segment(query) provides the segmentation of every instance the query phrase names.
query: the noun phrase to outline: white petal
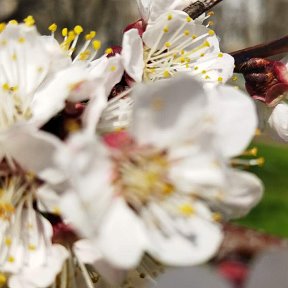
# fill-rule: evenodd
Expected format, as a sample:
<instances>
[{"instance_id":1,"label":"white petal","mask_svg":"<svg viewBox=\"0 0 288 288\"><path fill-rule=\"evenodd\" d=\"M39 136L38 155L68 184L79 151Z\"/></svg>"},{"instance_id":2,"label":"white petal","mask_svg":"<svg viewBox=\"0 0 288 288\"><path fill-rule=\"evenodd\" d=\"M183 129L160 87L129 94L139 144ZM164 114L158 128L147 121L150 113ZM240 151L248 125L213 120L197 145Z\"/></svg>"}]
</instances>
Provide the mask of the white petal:
<instances>
[{"instance_id":1,"label":"white petal","mask_svg":"<svg viewBox=\"0 0 288 288\"><path fill-rule=\"evenodd\" d=\"M177 77L168 81L160 81L154 84L137 87L132 91L135 103L132 119L132 123L130 131L140 144L151 144L166 147L174 143L179 143L181 140L189 138L190 133L194 131L205 111L205 103L207 99L202 85L189 77Z\"/></svg>"},{"instance_id":2,"label":"white petal","mask_svg":"<svg viewBox=\"0 0 288 288\"><path fill-rule=\"evenodd\" d=\"M147 21L149 17L150 12L150 8L152 0L136 0L137 2L140 13L142 19L147 22Z\"/></svg>"},{"instance_id":3,"label":"white petal","mask_svg":"<svg viewBox=\"0 0 288 288\"><path fill-rule=\"evenodd\" d=\"M240 155L250 142L255 134L257 126L257 115L255 105L251 98L234 88L226 86L220 86L209 90L210 95L209 99L212 119L217 139L216 140L224 156L229 157Z\"/></svg>"},{"instance_id":4,"label":"white petal","mask_svg":"<svg viewBox=\"0 0 288 288\"><path fill-rule=\"evenodd\" d=\"M37 267L33 269L24 269L21 274L15 275L9 278L9 287L14 288L45 288L49 286L54 282L56 277L60 272L65 261L68 257L68 251L62 246L57 244L52 246L50 254L47 255L47 261L44 265Z\"/></svg>"},{"instance_id":5,"label":"white petal","mask_svg":"<svg viewBox=\"0 0 288 288\"><path fill-rule=\"evenodd\" d=\"M84 67L80 66L72 66L57 73L51 78L47 79L43 86L37 92L34 97L32 104L32 117L31 122L36 124L38 127L44 124L64 108L65 102L74 89L77 89L81 83L89 79L88 72ZM88 94L87 99L90 98Z\"/></svg>"},{"instance_id":6,"label":"white petal","mask_svg":"<svg viewBox=\"0 0 288 288\"><path fill-rule=\"evenodd\" d=\"M123 61L125 69L125 70L129 76L137 82L141 82L143 74L144 67L143 52L144 54L142 40L139 34L137 29L132 29L124 33L122 47L123 45L122 53Z\"/></svg>"},{"instance_id":7,"label":"white petal","mask_svg":"<svg viewBox=\"0 0 288 288\"><path fill-rule=\"evenodd\" d=\"M157 226L150 225L147 231L151 245L149 252L157 259L161 262L167 265L178 266L195 265L206 262L209 259L213 257L218 250L222 241L222 233L219 226L208 221L200 218L196 215L183 219L169 216L163 209L154 206L154 217L157 211L157 223L168 225L170 225L170 233L167 229L163 232ZM185 237L183 233L181 233L185 231Z\"/></svg>"},{"instance_id":8,"label":"white petal","mask_svg":"<svg viewBox=\"0 0 288 288\"><path fill-rule=\"evenodd\" d=\"M224 194L221 200L220 209L223 209L223 214L230 218L236 218L244 216L261 200L263 193L264 188L262 183L259 178L252 174L247 172L234 170L231 169L227 171L227 177L228 183L226 189L227 192Z\"/></svg>"},{"instance_id":9,"label":"white petal","mask_svg":"<svg viewBox=\"0 0 288 288\"><path fill-rule=\"evenodd\" d=\"M268 120L268 123L270 127L270 131L273 137L274 136L279 137L286 142L288 141L288 104L287 104L283 102L283 103L278 104L273 110Z\"/></svg>"},{"instance_id":10,"label":"white petal","mask_svg":"<svg viewBox=\"0 0 288 288\"><path fill-rule=\"evenodd\" d=\"M146 250L147 240L144 233L143 223L142 222L120 197L112 203L99 231L99 234L97 238L97 243L105 259L117 268L127 269L134 268L139 264L145 250Z\"/></svg>"},{"instance_id":11,"label":"white petal","mask_svg":"<svg viewBox=\"0 0 288 288\"><path fill-rule=\"evenodd\" d=\"M9 155L25 169L34 173L43 180L47 180L51 182L56 183L63 181L64 177L59 171L54 163L54 154L63 144L58 138L48 133L20 126L12 128L3 141L4 143L6 153Z\"/></svg>"}]
</instances>

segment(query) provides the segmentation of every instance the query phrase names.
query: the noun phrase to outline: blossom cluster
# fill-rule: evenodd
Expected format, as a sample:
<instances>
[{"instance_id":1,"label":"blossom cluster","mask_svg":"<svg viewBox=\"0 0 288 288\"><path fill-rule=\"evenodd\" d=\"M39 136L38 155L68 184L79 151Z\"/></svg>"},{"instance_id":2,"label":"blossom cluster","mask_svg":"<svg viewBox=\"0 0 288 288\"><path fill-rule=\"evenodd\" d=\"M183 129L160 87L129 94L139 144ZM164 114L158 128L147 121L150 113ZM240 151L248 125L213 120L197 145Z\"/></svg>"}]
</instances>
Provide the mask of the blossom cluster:
<instances>
[{"instance_id":1,"label":"blossom cluster","mask_svg":"<svg viewBox=\"0 0 288 288\"><path fill-rule=\"evenodd\" d=\"M250 164L261 164L261 159L243 159L243 155L252 154L247 149L258 127L257 109L253 99L235 87L225 84L233 75L235 58L219 49L219 41L208 19L213 15L212 11L194 19L183 10L196 1L186 0L138 0L141 19L125 28L121 47L103 49L95 31L85 33L79 24L70 30L65 28L58 34L56 23L49 26L50 36L43 36L38 33L33 16L29 16L20 23L14 20L0 24L0 121L0 287L20 288L129 287L157 287L157 276L173 267L197 265L208 261L217 253L223 238L222 226L226 221L246 215L261 199L263 192L262 182L254 175L241 168ZM282 97L277 99L277 110L286 109ZM268 122L274 125L279 117L273 114ZM265 99L270 103L270 92ZM275 64L278 70L283 66Z\"/></svg>"}]
</instances>

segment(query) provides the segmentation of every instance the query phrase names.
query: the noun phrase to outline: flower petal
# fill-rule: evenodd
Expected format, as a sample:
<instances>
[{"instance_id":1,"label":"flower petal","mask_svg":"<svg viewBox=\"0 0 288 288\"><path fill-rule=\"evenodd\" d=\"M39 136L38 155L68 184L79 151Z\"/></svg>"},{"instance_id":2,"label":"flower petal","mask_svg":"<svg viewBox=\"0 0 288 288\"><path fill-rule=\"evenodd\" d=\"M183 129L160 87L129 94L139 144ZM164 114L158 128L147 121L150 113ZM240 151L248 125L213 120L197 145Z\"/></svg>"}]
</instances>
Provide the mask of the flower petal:
<instances>
[{"instance_id":1,"label":"flower petal","mask_svg":"<svg viewBox=\"0 0 288 288\"><path fill-rule=\"evenodd\" d=\"M188 77L177 77L168 81L160 81L154 84L140 86L135 88L132 93L135 102L130 131L140 144L151 144L166 147L174 143L179 143L181 140L186 139L192 134L199 122L205 111L205 107L206 97L204 89L200 83Z\"/></svg>"},{"instance_id":2,"label":"flower petal","mask_svg":"<svg viewBox=\"0 0 288 288\"><path fill-rule=\"evenodd\" d=\"M232 87L224 86L220 86L209 90L210 95L209 100L213 125L217 139L216 140L224 156L229 157L240 155L250 142L255 134L258 123L256 109L253 101L245 94Z\"/></svg>"},{"instance_id":3,"label":"flower petal","mask_svg":"<svg viewBox=\"0 0 288 288\"><path fill-rule=\"evenodd\" d=\"M141 37L140 37L137 29L132 29L124 33L122 47L123 45L122 53L123 61L125 69L125 70L129 76L137 82L141 82L143 74L144 66L143 53L144 53L143 49L143 45Z\"/></svg>"},{"instance_id":4,"label":"flower petal","mask_svg":"<svg viewBox=\"0 0 288 288\"><path fill-rule=\"evenodd\" d=\"M101 225L96 242L99 246L104 258L110 263L117 268L127 269L134 268L139 264L146 248L147 244L143 225L140 220L132 210L126 204L123 199L119 198L113 201L106 216Z\"/></svg>"}]
</instances>

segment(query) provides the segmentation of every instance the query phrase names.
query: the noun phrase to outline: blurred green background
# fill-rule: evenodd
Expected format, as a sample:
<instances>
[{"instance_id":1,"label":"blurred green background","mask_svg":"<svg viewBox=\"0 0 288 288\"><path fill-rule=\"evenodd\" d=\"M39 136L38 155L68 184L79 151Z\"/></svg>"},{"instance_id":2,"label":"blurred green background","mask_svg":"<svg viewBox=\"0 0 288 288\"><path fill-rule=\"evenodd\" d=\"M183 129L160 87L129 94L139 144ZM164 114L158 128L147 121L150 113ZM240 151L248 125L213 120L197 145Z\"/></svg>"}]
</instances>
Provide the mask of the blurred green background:
<instances>
[{"instance_id":1,"label":"blurred green background","mask_svg":"<svg viewBox=\"0 0 288 288\"><path fill-rule=\"evenodd\" d=\"M265 184L265 192L264 197L260 204L245 218L236 222L250 227L259 229L268 233L284 237L288 237L288 147L274 143L266 143L262 140L261 142L257 141L253 146L257 147L259 156L263 156L265 159L265 164L261 167L256 167L249 170L259 176Z\"/></svg>"}]
</instances>

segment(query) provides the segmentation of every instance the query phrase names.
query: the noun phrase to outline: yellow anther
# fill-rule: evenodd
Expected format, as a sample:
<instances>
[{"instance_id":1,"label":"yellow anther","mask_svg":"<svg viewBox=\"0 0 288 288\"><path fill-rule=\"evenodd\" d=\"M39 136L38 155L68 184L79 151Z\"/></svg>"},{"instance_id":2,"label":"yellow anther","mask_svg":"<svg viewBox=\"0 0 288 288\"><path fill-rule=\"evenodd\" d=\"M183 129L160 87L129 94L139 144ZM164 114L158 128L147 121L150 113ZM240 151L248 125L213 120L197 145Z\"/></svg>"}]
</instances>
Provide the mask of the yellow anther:
<instances>
[{"instance_id":1,"label":"yellow anther","mask_svg":"<svg viewBox=\"0 0 288 288\"><path fill-rule=\"evenodd\" d=\"M101 43L102 45L101 41L97 40L95 40L94 42L93 40L92 46L93 44L93 48L96 50L99 50L101 47Z\"/></svg>"},{"instance_id":2,"label":"yellow anther","mask_svg":"<svg viewBox=\"0 0 288 288\"><path fill-rule=\"evenodd\" d=\"M83 61L88 59L91 54L91 51L90 50L86 50L82 52L79 54L79 59Z\"/></svg>"},{"instance_id":3,"label":"yellow anther","mask_svg":"<svg viewBox=\"0 0 288 288\"><path fill-rule=\"evenodd\" d=\"M265 162L265 158L263 157L261 157L256 160L257 161L257 165L262 166L264 166Z\"/></svg>"},{"instance_id":4,"label":"yellow anther","mask_svg":"<svg viewBox=\"0 0 288 288\"><path fill-rule=\"evenodd\" d=\"M258 153L258 151L257 147L253 147L255 148L251 148L251 149L246 151L241 154L244 156L252 156L256 157Z\"/></svg>"},{"instance_id":5,"label":"yellow anther","mask_svg":"<svg viewBox=\"0 0 288 288\"><path fill-rule=\"evenodd\" d=\"M208 72L206 70L201 70L203 71L200 73L205 74Z\"/></svg>"},{"instance_id":6,"label":"yellow anther","mask_svg":"<svg viewBox=\"0 0 288 288\"><path fill-rule=\"evenodd\" d=\"M237 76L233 76L232 79L232 81L237 81L238 79L238 77Z\"/></svg>"},{"instance_id":7,"label":"yellow anther","mask_svg":"<svg viewBox=\"0 0 288 288\"><path fill-rule=\"evenodd\" d=\"M169 48L170 46L171 48L171 43L170 42L166 42L165 45L165 47Z\"/></svg>"},{"instance_id":8,"label":"yellow anther","mask_svg":"<svg viewBox=\"0 0 288 288\"><path fill-rule=\"evenodd\" d=\"M213 30L209 30L208 33L210 36L214 36L215 35L215 31Z\"/></svg>"},{"instance_id":9,"label":"yellow anther","mask_svg":"<svg viewBox=\"0 0 288 288\"><path fill-rule=\"evenodd\" d=\"M185 30L184 33L185 36L189 36L190 35L190 31L189 30Z\"/></svg>"},{"instance_id":10,"label":"yellow anther","mask_svg":"<svg viewBox=\"0 0 288 288\"><path fill-rule=\"evenodd\" d=\"M185 63L186 60L185 57L180 57L180 61L181 63Z\"/></svg>"},{"instance_id":11,"label":"yellow anther","mask_svg":"<svg viewBox=\"0 0 288 288\"><path fill-rule=\"evenodd\" d=\"M10 90L10 87L8 83L4 83L2 86L3 90L8 91Z\"/></svg>"},{"instance_id":12,"label":"yellow anther","mask_svg":"<svg viewBox=\"0 0 288 288\"><path fill-rule=\"evenodd\" d=\"M192 21L192 19L189 15L188 17L187 15L186 20L188 23Z\"/></svg>"},{"instance_id":13,"label":"yellow anther","mask_svg":"<svg viewBox=\"0 0 288 288\"><path fill-rule=\"evenodd\" d=\"M65 37L68 35L68 29L67 28L63 28L62 31L62 36Z\"/></svg>"},{"instance_id":14,"label":"yellow anther","mask_svg":"<svg viewBox=\"0 0 288 288\"><path fill-rule=\"evenodd\" d=\"M221 222L223 218L221 214L216 212L217 213L213 213L212 215L212 219L216 222Z\"/></svg>"},{"instance_id":15,"label":"yellow anther","mask_svg":"<svg viewBox=\"0 0 288 288\"><path fill-rule=\"evenodd\" d=\"M204 42L204 47L210 47L211 46L209 42L207 41Z\"/></svg>"},{"instance_id":16,"label":"yellow anther","mask_svg":"<svg viewBox=\"0 0 288 288\"><path fill-rule=\"evenodd\" d=\"M5 23L0 23L0 31L1 33L4 29L5 31L6 25Z\"/></svg>"},{"instance_id":17,"label":"yellow anther","mask_svg":"<svg viewBox=\"0 0 288 288\"><path fill-rule=\"evenodd\" d=\"M9 256L7 260L8 262L13 263L15 262L15 258L13 256Z\"/></svg>"},{"instance_id":18,"label":"yellow anther","mask_svg":"<svg viewBox=\"0 0 288 288\"><path fill-rule=\"evenodd\" d=\"M205 55L205 53L201 53L200 56L200 57L204 57Z\"/></svg>"},{"instance_id":19,"label":"yellow anther","mask_svg":"<svg viewBox=\"0 0 288 288\"><path fill-rule=\"evenodd\" d=\"M113 49L112 48L108 48L104 51L106 52L104 53L108 55L113 53Z\"/></svg>"},{"instance_id":20,"label":"yellow anther","mask_svg":"<svg viewBox=\"0 0 288 288\"><path fill-rule=\"evenodd\" d=\"M78 122L76 126L75 124L75 120L74 119L72 124L71 122L73 121L66 121L65 126L66 130L70 132L71 134L71 132L75 132L79 130L80 128L79 124ZM61 209L59 207L55 207L52 209L52 213L59 216L61 215Z\"/></svg>"},{"instance_id":21,"label":"yellow anther","mask_svg":"<svg viewBox=\"0 0 288 288\"><path fill-rule=\"evenodd\" d=\"M221 77L218 77L217 81L220 83L224 82L223 81L223 77L219 76Z\"/></svg>"},{"instance_id":22,"label":"yellow anther","mask_svg":"<svg viewBox=\"0 0 288 288\"><path fill-rule=\"evenodd\" d=\"M206 80L211 79L209 75L206 75L205 78Z\"/></svg>"},{"instance_id":23,"label":"yellow anther","mask_svg":"<svg viewBox=\"0 0 288 288\"><path fill-rule=\"evenodd\" d=\"M117 67L113 65L113 66L110 67L110 71L113 72L115 72L117 69Z\"/></svg>"},{"instance_id":24,"label":"yellow anther","mask_svg":"<svg viewBox=\"0 0 288 288\"><path fill-rule=\"evenodd\" d=\"M164 107L165 103L163 99L161 98L156 98L151 101L151 106L153 110L157 111L161 111Z\"/></svg>"},{"instance_id":25,"label":"yellow anther","mask_svg":"<svg viewBox=\"0 0 288 288\"><path fill-rule=\"evenodd\" d=\"M85 40L87 41L91 40L96 36L96 32L95 31L91 31L91 32L85 35Z\"/></svg>"},{"instance_id":26,"label":"yellow anther","mask_svg":"<svg viewBox=\"0 0 288 288\"><path fill-rule=\"evenodd\" d=\"M212 11L211 11L206 14L209 16L214 16L215 13Z\"/></svg>"},{"instance_id":27,"label":"yellow anther","mask_svg":"<svg viewBox=\"0 0 288 288\"><path fill-rule=\"evenodd\" d=\"M8 23L13 25L17 25L18 23L18 21L14 19L12 21L11 19Z\"/></svg>"},{"instance_id":28,"label":"yellow anther","mask_svg":"<svg viewBox=\"0 0 288 288\"><path fill-rule=\"evenodd\" d=\"M218 58L222 58L223 57L223 53L219 53L218 56Z\"/></svg>"},{"instance_id":29,"label":"yellow anther","mask_svg":"<svg viewBox=\"0 0 288 288\"><path fill-rule=\"evenodd\" d=\"M69 133L73 133L79 131L81 128L80 124L77 120L73 119L69 119L65 121L65 128ZM61 209L57 206L53 208L53 213L57 215L61 215Z\"/></svg>"},{"instance_id":30,"label":"yellow anther","mask_svg":"<svg viewBox=\"0 0 288 288\"><path fill-rule=\"evenodd\" d=\"M192 205L188 203L186 203L182 204L180 207L179 205L179 209L182 215L183 214L185 216L193 216L191 215L195 214L195 210L192 206Z\"/></svg>"},{"instance_id":31,"label":"yellow anther","mask_svg":"<svg viewBox=\"0 0 288 288\"><path fill-rule=\"evenodd\" d=\"M32 244L29 244L28 246L28 250L31 251L35 251L36 249L36 245Z\"/></svg>"},{"instance_id":32,"label":"yellow anther","mask_svg":"<svg viewBox=\"0 0 288 288\"><path fill-rule=\"evenodd\" d=\"M57 30L57 25L58 24L54 23L52 24L48 27L49 31L54 32Z\"/></svg>"},{"instance_id":33,"label":"yellow anther","mask_svg":"<svg viewBox=\"0 0 288 288\"><path fill-rule=\"evenodd\" d=\"M196 65L194 68L195 71L199 69L198 65L197 67Z\"/></svg>"},{"instance_id":34,"label":"yellow anther","mask_svg":"<svg viewBox=\"0 0 288 288\"><path fill-rule=\"evenodd\" d=\"M169 31L169 27L167 26L166 25L163 29L164 34L165 33L168 33Z\"/></svg>"},{"instance_id":35,"label":"yellow anther","mask_svg":"<svg viewBox=\"0 0 288 288\"><path fill-rule=\"evenodd\" d=\"M180 53L182 55L186 54L185 53L185 50L181 50Z\"/></svg>"},{"instance_id":36,"label":"yellow anther","mask_svg":"<svg viewBox=\"0 0 288 288\"><path fill-rule=\"evenodd\" d=\"M16 53L13 53L11 56L11 60L16 61L17 60L17 56Z\"/></svg>"},{"instance_id":37,"label":"yellow anther","mask_svg":"<svg viewBox=\"0 0 288 288\"><path fill-rule=\"evenodd\" d=\"M192 37L192 38L194 41L197 37L197 35L193 34Z\"/></svg>"},{"instance_id":38,"label":"yellow anther","mask_svg":"<svg viewBox=\"0 0 288 288\"><path fill-rule=\"evenodd\" d=\"M83 31L83 30L82 26L78 25L77 24L74 28L74 31L76 35L78 35L82 33Z\"/></svg>"},{"instance_id":39,"label":"yellow anther","mask_svg":"<svg viewBox=\"0 0 288 288\"><path fill-rule=\"evenodd\" d=\"M10 247L12 243L12 239L9 237L8 236L5 240L5 245L8 247Z\"/></svg>"},{"instance_id":40,"label":"yellow anther","mask_svg":"<svg viewBox=\"0 0 288 288\"><path fill-rule=\"evenodd\" d=\"M167 19L169 21L173 19L173 15L172 14L168 14Z\"/></svg>"},{"instance_id":41,"label":"yellow anther","mask_svg":"<svg viewBox=\"0 0 288 288\"><path fill-rule=\"evenodd\" d=\"M163 74L164 79L165 78L169 78L171 76L169 72L170 71L165 70Z\"/></svg>"},{"instance_id":42,"label":"yellow anther","mask_svg":"<svg viewBox=\"0 0 288 288\"><path fill-rule=\"evenodd\" d=\"M7 281L7 277L2 273L0 273L0 287L4 287L2 286L5 285Z\"/></svg>"},{"instance_id":43,"label":"yellow anther","mask_svg":"<svg viewBox=\"0 0 288 288\"><path fill-rule=\"evenodd\" d=\"M18 42L22 44L23 43L27 40L23 37L20 37L18 40Z\"/></svg>"},{"instance_id":44,"label":"yellow anther","mask_svg":"<svg viewBox=\"0 0 288 288\"><path fill-rule=\"evenodd\" d=\"M24 19L24 23L28 26L29 26L29 27L34 25L35 24L35 20L33 16L30 15L28 16Z\"/></svg>"},{"instance_id":45,"label":"yellow anther","mask_svg":"<svg viewBox=\"0 0 288 288\"><path fill-rule=\"evenodd\" d=\"M213 21L209 21L208 24L208 26L213 26L214 24L214 22Z\"/></svg>"},{"instance_id":46,"label":"yellow anther","mask_svg":"<svg viewBox=\"0 0 288 288\"><path fill-rule=\"evenodd\" d=\"M263 134L262 133L260 129L258 127L255 132L255 136L259 136Z\"/></svg>"}]
</instances>

